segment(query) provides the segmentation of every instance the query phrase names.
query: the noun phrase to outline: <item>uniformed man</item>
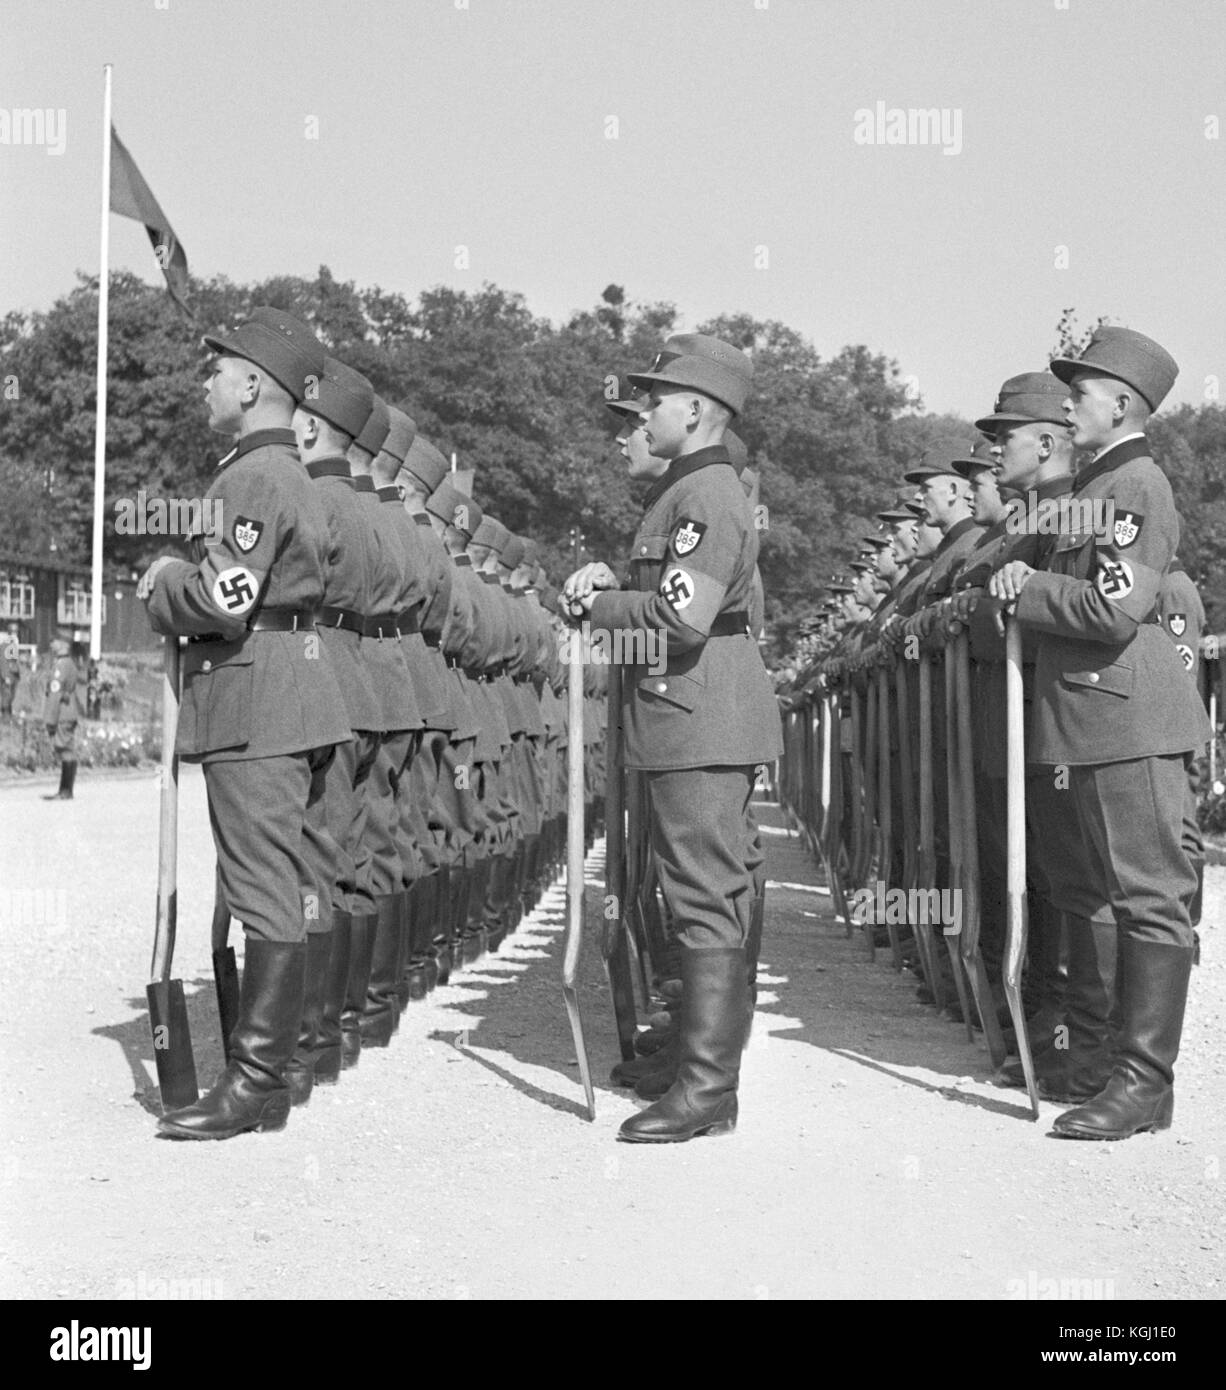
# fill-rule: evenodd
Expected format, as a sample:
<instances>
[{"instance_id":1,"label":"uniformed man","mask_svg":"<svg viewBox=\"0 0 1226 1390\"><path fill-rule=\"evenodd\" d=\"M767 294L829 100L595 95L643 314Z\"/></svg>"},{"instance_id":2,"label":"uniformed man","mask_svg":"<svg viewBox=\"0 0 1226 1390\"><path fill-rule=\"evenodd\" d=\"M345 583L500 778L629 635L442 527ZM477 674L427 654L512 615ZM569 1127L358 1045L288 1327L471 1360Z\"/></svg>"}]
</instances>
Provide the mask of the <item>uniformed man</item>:
<instances>
[{"instance_id":1,"label":"uniformed man","mask_svg":"<svg viewBox=\"0 0 1226 1390\"><path fill-rule=\"evenodd\" d=\"M371 887L371 854L365 834L368 780L379 748L382 713L363 652L364 632L371 605L371 581L376 564L375 541L357 497L346 452L369 418L374 393L368 384L329 357L315 390L294 412L293 423L301 459L316 488L327 519L329 540L323 602L317 613L317 634L328 653L345 701L352 738L339 746L326 774L324 795L307 822L309 847L319 873L320 912L308 925L307 977L300 1041L286 1073L295 1105L308 1100L314 1083L335 1084L342 1069L341 1018L348 989L355 918L363 941L372 930L377 910Z\"/></svg>"},{"instance_id":2,"label":"uniformed man","mask_svg":"<svg viewBox=\"0 0 1226 1390\"><path fill-rule=\"evenodd\" d=\"M341 1018L345 1066L356 1065L362 1047L387 1047L399 1023L406 933L407 887L422 875L421 850L401 807L409 792L410 769L425 723L401 633L407 615L415 611L424 594L423 569L418 552L409 550L399 494L393 489L379 490L373 475L375 460L382 451L391 428L390 408L375 394L366 424L347 452L358 500L366 506L366 521L374 537L376 559L371 582L371 612L367 618L363 654L383 711L384 730L368 785L366 832L371 851L371 886L376 908L374 932L369 941L369 966L363 981L364 943L355 931L348 1000ZM350 376L366 379L347 367Z\"/></svg>"},{"instance_id":3,"label":"uniformed man","mask_svg":"<svg viewBox=\"0 0 1226 1390\"><path fill-rule=\"evenodd\" d=\"M81 701L80 676L70 643L62 638L54 638L51 644L52 659L46 678L43 719L54 750L61 762L59 787L56 793L45 795L44 800L72 800L78 763L76 752L76 733Z\"/></svg>"},{"instance_id":4,"label":"uniformed man","mask_svg":"<svg viewBox=\"0 0 1226 1390\"><path fill-rule=\"evenodd\" d=\"M1076 809L1059 770L1036 761L1031 730L1038 634L1023 629L1023 690L1026 713L1026 808L1029 903L1028 993L1035 1007L1028 1024L1039 1091L1047 1099L1075 1103L1096 1094L1110 1050L1110 1017L1115 967L1115 925L1109 902L1082 870L1086 855ZM976 421L976 428L993 437L998 487L1020 499L1005 538L967 580L984 587L995 570L1017 558L1042 569L1057 541L1059 509L1073 489L1073 443L1062 405L1068 388L1052 372L1020 373L1001 384L992 413ZM980 686L975 705L983 758L993 760L993 775L1005 779L1003 755L1007 740L1003 695L1004 641L999 602L976 588L979 597L960 610L969 620L973 655L996 684ZM990 796L982 803L980 823L993 846L981 852L981 865L995 859L1003 874L1006 849L1003 808ZM1009 1060L997 1079L1024 1086L1020 1061Z\"/></svg>"},{"instance_id":5,"label":"uniformed man","mask_svg":"<svg viewBox=\"0 0 1226 1390\"><path fill-rule=\"evenodd\" d=\"M625 766L647 771L654 854L664 894L675 916L683 952L679 1064L676 1080L665 1096L621 1126L620 1137L630 1142L675 1142L735 1128L740 1060L750 1018L746 948L752 920L757 838L751 808L756 765L774 759L782 749L778 709L756 643L750 635L747 610L758 543L751 512L721 439L747 396L753 366L739 350L710 336L684 335L670 339L646 372L631 376L633 386L651 392L642 417L651 454L670 461L666 474L653 485L632 551L633 588L622 592L607 565L591 564L568 578L563 597L571 614L589 615L593 631L665 632L668 644L667 668L657 675L637 666L625 674Z\"/></svg>"},{"instance_id":6,"label":"uniformed man","mask_svg":"<svg viewBox=\"0 0 1226 1390\"><path fill-rule=\"evenodd\" d=\"M1153 620L1162 578L1177 551L1179 524L1169 483L1153 459L1144 426L1173 386L1178 366L1160 344L1127 328L1098 328L1080 358L1057 358L1050 369L1070 386L1064 407L1076 447L1095 451L1076 477L1075 498L1099 508L1101 527L1061 534L1045 571L1015 560L993 575L991 590L1040 636L1036 676L1035 757L1070 767L1070 787L1089 852L1084 869L1110 900L1118 932L1117 1011L1119 1022L1110 1072L1096 1096L1057 1118L1052 1133L1071 1138L1117 1139L1170 1126L1174 1107L1173 1081L1192 962L1193 935L1189 912L1196 876L1181 839L1189 760L1210 734L1205 710L1171 641Z\"/></svg>"},{"instance_id":7,"label":"uniformed man","mask_svg":"<svg viewBox=\"0 0 1226 1390\"><path fill-rule=\"evenodd\" d=\"M334 746L350 739L349 719L328 654L314 631L315 611L323 597L329 542L327 520L316 487L299 462L292 413L323 376L325 353L307 325L278 310L259 307L239 329L203 341L216 354L206 387L211 429L238 441L223 460L206 498L224 519L218 532L195 539L194 561L160 557L137 585L155 632L188 636L177 747L182 758L203 763L221 886L229 911L243 923L246 941L239 1016L229 1041L229 1062L219 1081L196 1103L162 1117L159 1132L182 1139L225 1139L249 1129L281 1129L289 1116L290 1095L284 1074L299 1038L304 999L309 915L318 905L318 883L303 848L308 811L322 796Z\"/></svg>"}]
</instances>

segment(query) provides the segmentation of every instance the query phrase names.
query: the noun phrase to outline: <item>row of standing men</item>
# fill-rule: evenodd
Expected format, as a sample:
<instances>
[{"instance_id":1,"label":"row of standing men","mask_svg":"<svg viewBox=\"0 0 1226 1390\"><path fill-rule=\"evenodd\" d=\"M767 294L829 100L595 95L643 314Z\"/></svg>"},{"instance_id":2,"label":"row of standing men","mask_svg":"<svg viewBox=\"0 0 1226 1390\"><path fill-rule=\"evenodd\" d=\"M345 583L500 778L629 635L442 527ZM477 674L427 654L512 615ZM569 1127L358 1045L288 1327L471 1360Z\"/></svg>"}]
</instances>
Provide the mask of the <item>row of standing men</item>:
<instances>
[{"instance_id":1,"label":"row of standing men","mask_svg":"<svg viewBox=\"0 0 1226 1390\"><path fill-rule=\"evenodd\" d=\"M881 532L867 537L849 578L838 577L784 699L787 751L781 771L781 794L821 851L835 885L858 889L863 904L885 902L870 886L956 890L948 964L912 910L885 921L898 960L909 949L924 976L920 997L970 1014L968 983L1002 1084L1023 1084L1025 1066L1008 1052L1010 1016L1004 1008L1007 835L1006 624L1020 627L1025 736L1026 895L1030 931L1025 993L1038 1094L1071 1107L1053 1125L1062 1138L1120 1139L1172 1123L1174 1075L1199 921L1204 856L1196 820L1193 761L1212 732L1195 682L1204 612L1195 586L1178 561L1179 521L1169 483L1153 456L1144 427L1173 385L1178 367L1160 344L1130 329L1101 328L1081 354L1005 381L990 412L976 422L980 442L939 441L905 477L907 490L878 516Z\"/></svg>"},{"instance_id":2,"label":"row of standing men","mask_svg":"<svg viewBox=\"0 0 1226 1390\"><path fill-rule=\"evenodd\" d=\"M246 938L241 984L222 1005L227 1064L219 1080L195 1104L163 1115L158 1132L177 1139L225 1139L245 1131L279 1129L318 1084L335 1083L365 1048L388 1046L404 1008L500 943L535 902L564 856L567 729L561 619L534 541L513 535L460 487L441 452L420 435L408 414L383 402L363 375L329 356L308 325L279 310L259 308L236 330L204 341L213 355L206 389L210 428L235 442L220 463L203 512L220 523L192 541L191 559L160 557L137 586L156 632L184 640L177 753L203 765L217 864L218 911L240 921ZM603 671L587 666L584 731L588 825L594 827L602 797Z\"/></svg>"}]
</instances>

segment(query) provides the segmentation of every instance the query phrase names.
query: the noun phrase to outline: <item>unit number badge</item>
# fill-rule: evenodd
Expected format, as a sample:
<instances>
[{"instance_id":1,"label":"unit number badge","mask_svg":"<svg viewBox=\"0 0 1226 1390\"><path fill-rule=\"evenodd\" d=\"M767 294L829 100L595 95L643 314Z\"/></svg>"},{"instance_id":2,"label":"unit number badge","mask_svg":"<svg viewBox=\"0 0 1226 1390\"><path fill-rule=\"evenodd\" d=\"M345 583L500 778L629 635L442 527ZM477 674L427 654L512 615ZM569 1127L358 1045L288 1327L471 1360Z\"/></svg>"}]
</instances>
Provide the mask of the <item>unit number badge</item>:
<instances>
[{"instance_id":1,"label":"unit number badge","mask_svg":"<svg viewBox=\"0 0 1226 1390\"><path fill-rule=\"evenodd\" d=\"M235 543L244 554L250 553L256 546L260 539L264 528L263 523L239 515L235 522L233 532Z\"/></svg>"},{"instance_id":2,"label":"unit number badge","mask_svg":"<svg viewBox=\"0 0 1226 1390\"><path fill-rule=\"evenodd\" d=\"M673 543L676 553L680 556L687 555L697 548L707 529L706 525L691 519L684 519L676 531Z\"/></svg>"},{"instance_id":3,"label":"unit number badge","mask_svg":"<svg viewBox=\"0 0 1226 1390\"><path fill-rule=\"evenodd\" d=\"M1127 548L1133 544L1139 535L1143 522L1143 515L1127 511L1123 511L1116 514L1114 523L1113 536L1115 546L1120 549Z\"/></svg>"}]
</instances>

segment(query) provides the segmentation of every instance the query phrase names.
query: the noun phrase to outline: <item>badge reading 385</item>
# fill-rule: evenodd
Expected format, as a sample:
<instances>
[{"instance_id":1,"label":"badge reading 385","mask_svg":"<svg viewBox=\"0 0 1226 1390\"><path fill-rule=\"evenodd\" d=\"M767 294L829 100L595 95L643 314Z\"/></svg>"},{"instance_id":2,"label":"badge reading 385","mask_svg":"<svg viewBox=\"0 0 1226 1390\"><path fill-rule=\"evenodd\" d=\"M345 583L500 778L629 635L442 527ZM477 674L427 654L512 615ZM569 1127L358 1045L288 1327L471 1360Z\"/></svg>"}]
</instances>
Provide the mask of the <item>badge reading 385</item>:
<instances>
[{"instance_id":1,"label":"badge reading 385","mask_svg":"<svg viewBox=\"0 0 1226 1390\"><path fill-rule=\"evenodd\" d=\"M696 549L705 535L706 525L691 519L684 519L679 526L674 536L673 545L678 556L686 556Z\"/></svg>"},{"instance_id":2,"label":"badge reading 385","mask_svg":"<svg viewBox=\"0 0 1226 1390\"><path fill-rule=\"evenodd\" d=\"M1123 511L1116 514L1113 531L1113 538L1116 548L1121 549L1130 547L1136 540L1142 527L1144 518L1141 514L1134 513L1127 511Z\"/></svg>"},{"instance_id":3,"label":"badge reading 385","mask_svg":"<svg viewBox=\"0 0 1226 1390\"><path fill-rule=\"evenodd\" d=\"M1125 598L1133 590L1133 573L1127 561L1115 561L1105 560L1100 563L1100 567L1096 577L1096 586L1103 597L1113 602Z\"/></svg>"},{"instance_id":4,"label":"badge reading 385","mask_svg":"<svg viewBox=\"0 0 1226 1390\"><path fill-rule=\"evenodd\" d=\"M219 609L231 616L242 616L252 608L258 595L259 585L255 575L245 567L235 566L222 571L215 580L212 590L213 600Z\"/></svg>"},{"instance_id":5,"label":"badge reading 385","mask_svg":"<svg viewBox=\"0 0 1226 1390\"><path fill-rule=\"evenodd\" d=\"M233 534L235 542L242 553L249 554L256 546L261 538L264 527L263 523L240 515L234 522Z\"/></svg>"},{"instance_id":6,"label":"badge reading 385","mask_svg":"<svg viewBox=\"0 0 1226 1390\"><path fill-rule=\"evenodd\" d=\"M674 566L665 575L661 583L660 592L673 609L680 610L688 607L694 597L694 585L691 576L685 571Z\"/></svg>"}]
</instances>

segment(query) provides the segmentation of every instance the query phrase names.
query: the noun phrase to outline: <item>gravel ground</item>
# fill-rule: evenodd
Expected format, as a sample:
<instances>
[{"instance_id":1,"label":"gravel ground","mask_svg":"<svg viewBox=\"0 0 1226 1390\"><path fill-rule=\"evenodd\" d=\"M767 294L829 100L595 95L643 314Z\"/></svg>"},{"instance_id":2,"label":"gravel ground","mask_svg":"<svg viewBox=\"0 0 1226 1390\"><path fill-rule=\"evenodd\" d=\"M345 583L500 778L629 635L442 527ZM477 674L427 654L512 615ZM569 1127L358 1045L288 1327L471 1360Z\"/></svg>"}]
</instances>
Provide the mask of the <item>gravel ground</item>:
<instances>
[{"instance_id":1,"label":"gravel ground","mask_svg":"<svg viewBox=\"0 0 1226 1390\"><path fill-rule=\"evenodd\" d=\"M1061 1281L1113 1298L1220 1298L1226 1117L1221 1047L1226 981L1221 928L1226 868L1207 871L1203 964L1193 980L1174 1131L1118 1144L1074 1144L1045 1137L1054 1106L1033 1124L1020 1094L991 1087L986 1049L915 1001L914 981L843 935L807 857L772 806L762 808L773 881L767 927L759 1011L743 1074L741 1125L735 1137L659 1149L615 1144L615 1131L637 1102L604 1084L617 1047L597 948L588 944L581 995L598 1090L596 1123L587 1122L559 986L564 897L556 887L502 950L410 1010L391 1049L367 1053L339 1087L318 1093L282 1133L213 1144L173 1144L153 1138L157 1101L144 995L156 883L157 782L147 777L80 781L73 804L43 802L30 782L0 789L4 875L0 920L8 998L1 1027L4 1295L13 1298L119 1296L549 1298L1008 1298ZM200 1079L206 1085L222 1065L207 942L214 870L201 775L185 769L180 799L180 942L175 973L185 981ZM599 843L588 861L593 936L603 864Z\"/></svg>"}]
</instances>

